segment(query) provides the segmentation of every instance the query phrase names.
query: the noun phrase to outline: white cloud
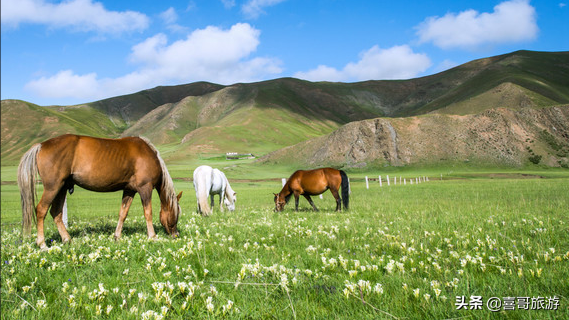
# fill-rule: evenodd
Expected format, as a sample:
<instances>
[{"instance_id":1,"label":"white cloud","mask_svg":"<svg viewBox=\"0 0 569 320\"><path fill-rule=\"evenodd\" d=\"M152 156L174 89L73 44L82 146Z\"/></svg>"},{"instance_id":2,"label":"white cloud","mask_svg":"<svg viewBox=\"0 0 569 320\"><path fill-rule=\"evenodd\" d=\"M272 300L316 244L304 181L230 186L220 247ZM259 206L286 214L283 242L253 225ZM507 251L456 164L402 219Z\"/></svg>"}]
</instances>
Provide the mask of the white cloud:
<instances>
[{"instance_id":1,"label":"white cloud","mask_svg":"<svg viewBox=\"0 0 569 320\"><path fill-rule=\"evenodd\" d=\"M273 6L282 2L286 0L249 0L248 2L242 5L241 10L247 17L251 19L257 19L260 15L264 13L264 8L266 7Z\"/></svg>"},{"instance_id":2,"label":"white cloud","mask_svg":"<svg viewBox=\"0 0 569 320\"><path fill-rule=\"evenodd\" d=\"M44 24L56 28L70 27L80 31L95 31L103 33L115 34L130 31L140 31L146 29L149 24L149 20L147 16L138 12L130 11L116 12L118 11L108 11L101 3L90 0L74 0L66 1L56 4L48 2L44 0L2 0L1 5L1 20L3 26L7 26L16 27L20 24L25 23Z\"/></svg>"},{"instance_id":3,"label":"white cloud","mask_svg":"<svg viewBox=\"0 0 569 320\"><path fill-rule=\"evenodd\" d=\"M41 77L40 79L34 80L26 84L25 88L43 97L52 98L70 97L73 98L82 98L86 96L93 96L97 93L99 85L97 81L97 75L94 73L83 75L77 75L72 72L72 70L64 70L51 77Z\"/></svg>"},{"instance_id":4,"label":"white cloud","mask_svg":"<svg viewBox=\"0 0 569 320\"><path fill-rule=\"evenodd\" d=\"M178 16L174 8L172 6L158 16L167 24L173 24L177 22Z\"/></svg>"},{"instance_id":5,"label":"white cloud","mask_svg":"<svg viewBox=\"0 0 569 320\"><path fill-rule=\"evenodd\" d=\"M305 72L299 72L295 74L295 77L312 81L352 81L375 80L398 79L407 79L415 77L420 73L430 67L431 63L430 59L424 54L416 53L407 45L403 45L384 49L375 46L362 53L358 62L350 62L341 70L322 65L319 66L315 69Z\"/></svg>"},{"instance_id":6,"label":"white cloud","mask_svg":"<svg viewBox=\"0 0 569 320\"><path fill-rule=\"evenodd\" d=\"M512 43L536 39L538 31L535 8L530 5L528 0L509 0L501 3L494 7L494 13L480 13L474 10L463 11L458 14L449 13L442 17L430 17L418 26L418 35L421 43L431 42L442 49L457 48L473 49L481 45L490 44Z\"/></svg>"},{"instance_id":7,"label":"white cloud","mask_svg":"<svg viewBox=\"0 0 569 320\"><path fill-rule=\"evenodd\" d=\"M169 43L166 35L158 34L132 47L129 61L139 67L136 71L117 78L97 79L96 74L78 75L69 70L63 71L52 77L45 77L28 83L27 88L44 97L75 97L87 99L99 99L133 92L159 85L186 83L197 81L208 81L224 84L257 81L282 72L280 61L272 58L258 57L251 57L259 45L260 31L247 24L242 23L233 25L230 29L221 29L213 26L193 31L185 39ZM73 81L77 81L77 85L72 83L73 91L64 87Z\"/></svg>"},{"instance_id":8,"label":"white cloud","mask_svg":"<svg viewBox=\"0 0 569 320\"><path fill-rule=\"evenodd\" d=\"M189 29L176 23L178 20L178 15L174 8L170 6L170 8L160 14L159 16L163 21L168 29L174 32L182 33L187 31Z\"/></svg>"}]
</instances>

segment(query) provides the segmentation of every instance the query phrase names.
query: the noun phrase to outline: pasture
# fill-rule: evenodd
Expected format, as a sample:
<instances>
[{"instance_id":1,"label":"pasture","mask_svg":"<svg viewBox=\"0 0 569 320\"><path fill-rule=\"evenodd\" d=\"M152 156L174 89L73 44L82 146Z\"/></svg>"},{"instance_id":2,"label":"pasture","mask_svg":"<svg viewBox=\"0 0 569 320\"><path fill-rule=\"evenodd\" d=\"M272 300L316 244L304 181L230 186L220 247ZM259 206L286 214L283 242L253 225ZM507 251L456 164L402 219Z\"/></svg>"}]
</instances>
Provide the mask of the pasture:
<instances>
[{"instance_id":1,"label":"pasture","mask_svg":"<svg viewBox=\"0 0 569 320\"><path fill-rule=\"evenodd\" d=\"M207 219L197 214L195 193L189 178L195 165L168 165L178 192L183 191L181 216L178 225L180 236L172 240L158 221L159 201L155 191L152 203L157 240L148 240L139 195L135 197L119 241L113 240L121 198L121 193L93 193L77 187L68 200L70 244L63 245L52 218L46 217L46 241L49 249L43 252L35 245L35 238L21 238L21 212L15 176L16 167L2 167L1 206L1 282L1 319L175 319L179 318L278 319L503 319L568 319L569 313L569 171L553 170L533 172L454 172L450 175L448 170L392 171L387 174L409 178L429 176L428 183L380 186L376 180L366 189L363 176L375 177L386 172L347 172L351 180L350 211L336 213L333 196L327 191L322 198L312 197L320 212L314 212L301 196L299 212L295 212L293 200L279 213L274 212L273 194L281 189L281 180L295 170L285 167L259 168L240 160L224 170L222 161L210 165L224 171L237 195L236 211L220 213L218 207ZM497 298L502 305L493 308Z\"/></svg>"}]
</instances>

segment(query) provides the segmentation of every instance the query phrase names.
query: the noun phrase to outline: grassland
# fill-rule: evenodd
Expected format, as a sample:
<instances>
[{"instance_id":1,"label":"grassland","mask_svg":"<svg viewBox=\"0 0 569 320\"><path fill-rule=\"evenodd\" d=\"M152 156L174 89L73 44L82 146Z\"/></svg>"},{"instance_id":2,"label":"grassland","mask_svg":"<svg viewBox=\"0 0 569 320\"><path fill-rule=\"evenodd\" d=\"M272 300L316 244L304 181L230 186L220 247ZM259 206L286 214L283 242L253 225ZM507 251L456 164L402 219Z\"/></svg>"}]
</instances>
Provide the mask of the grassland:
<instances>
[{"instance_id":1,"label":"grassland","mask_svg":"<svg viewBox=\"0 0 569 320\"><path fill-rule=\"evenodd\" d=\"M565 170L529 171L429 169L348 172L351 179L350 211L337 213L330 193L314 200L321 212L312 212L303 198L298 213L289 204L283 213L273 213L272 193L280 190L280 180L294 168L252 166L246 161L228 163L220 159L201 160L188 164L169 165L177 190L183 190L182 215L179 222L180 238L170 239L154 217L157 239L147 240L140 201L135 198L120 241L112 240L120 201L120 193L102 194L78 189L68 198L71 244L63 245L51 218L46 222L49 251L40 251L32 238L21 239L19 199L13 167L2 167L1 206L2 233L1 274L2 319L77 319L81 318L124 319L232 318L239 319L440 319L457 318L480 319L566 319L569 315L569 172ZM195 195L188 179L198 161L225 169L238 198L236 212L215 212L210 218L203 218L195 213ZM367 190L363 178L386 174L410 179L428 175L429 182L379 187L378 181L371 181ZM489 311L486 302L493 297L530 297L528 310L521 310L517 299L513 310ZM480 310L471 309L472 295L484 299ZM465 297L466 307L457 311L457 298ZM543 304L531 305L531 298L542 298ZM154 212L158 211L158 200L154 194Z\"/></svg>"}]
</instances>

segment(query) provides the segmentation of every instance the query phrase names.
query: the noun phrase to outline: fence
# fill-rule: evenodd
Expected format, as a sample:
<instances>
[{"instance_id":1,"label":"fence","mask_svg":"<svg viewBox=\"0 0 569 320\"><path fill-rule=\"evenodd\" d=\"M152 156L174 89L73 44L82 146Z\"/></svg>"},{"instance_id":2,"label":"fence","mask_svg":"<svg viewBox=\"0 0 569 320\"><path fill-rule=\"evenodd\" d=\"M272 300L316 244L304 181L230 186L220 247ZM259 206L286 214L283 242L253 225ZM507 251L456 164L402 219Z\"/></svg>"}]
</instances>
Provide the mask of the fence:
<instances>
[{"instance_id":1,"label":"fence","mask_svg":"<svg viewBox=\"0 0 569 320\"><path fill-rule=\"evenodd\" d=\"M372 178L368 178L368 176L365 176L366 189L369 189L369 181L379 181L380 188L381 187L383 187L384 180L387 184L387 186L391 186L392 181L394 185L397 185L399 179L399 184L407 185L408 180L410 185L422 183L430 181L429 180L429 178L425 176L420 176L413 178L409 178L409 180L406 179L408 178L402 178L400 175L399 178L395 177L392 178L394 179L390 179L389 175L386 175L385 181L384 179L383 181L381 174L380 176L379 174L378 179Z\"/></svg>"},{"instance_id":2,"label":"fence","mask_svg":"<svg viewBox=\"0 0 569 320\"><path fill-rule=\"evenodd\" d=\"M370 178L366 175L364 179L366 185L366 189L369 189L369 181L378 181L380 187L384 187L383 186L384 181L387 185L387 186L391 186L391 182L392 184L397 185L399 179L399 184L407 185L409 180L409 185L424 183L429 181L429 177L424 176L420 176L412 178L402 178L400 175L399 178L395 177L391 178L387 174L384 180L380 174L378 178ZM286 184L287 180L286 178L282 178L282 187ZM349 192L351 195L351 182L348 178L350 188ZM323 198L322 194L319 194L320 199L324 199ZM442 181L442 174L441 179Z\"/></svg>"}]
</instances>

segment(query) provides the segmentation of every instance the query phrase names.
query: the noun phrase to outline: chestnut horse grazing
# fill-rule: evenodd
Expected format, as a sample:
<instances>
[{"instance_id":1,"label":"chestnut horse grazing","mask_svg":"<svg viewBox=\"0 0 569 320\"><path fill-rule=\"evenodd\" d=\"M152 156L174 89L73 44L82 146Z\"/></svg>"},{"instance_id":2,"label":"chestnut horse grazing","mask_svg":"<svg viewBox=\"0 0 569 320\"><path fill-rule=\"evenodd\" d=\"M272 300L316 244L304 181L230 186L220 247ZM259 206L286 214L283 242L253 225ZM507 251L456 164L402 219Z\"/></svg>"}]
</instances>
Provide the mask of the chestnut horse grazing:
<instances>
[{"instance_id":1,"label":"chestnut horse grazing","mask_svg":"<svg viewBox=\"0 0 569 320\"><path fill-rule=\"evenodd\" d=\"M315 211L318 211L310 196L315 195L319 195L329 189L336 200L336 211L340 211L342 206L342 200L345 209L348 209L349 201L349 183L347 175L344 171L331 168L323 168L312 170L298 170L291 175L282 189L279 194L274 194L275 207L275 211L279 212L283 210L285 205L293 194L295 198L295 210L298 211L299 196L303 195L311 205ZM342 198L340 198L339 191L341 185L342 191Z\"/></svg>"},{"instance_id":2,"label":"chestnut horse grazing","mask_svg":"<svg viewBox=\"0 0 569 320\"><path fill-rule=\"evenodd\" d=\"M153 188L157 190L161 202L160 221L168 233L174 237L178 235L177 224L181 210L179 204L181 193L176 196L172 180L164 163L155 147L146 138L132 137L117 139L107 139L67 134L36 144L23 155L18 170L18 183L21 195L23 235L30 235L33 219L37 224L37 245L46 249L44 234L44 219L49 209L64 243L71 239L62 221L62 211L67 191L73 192L74 185L96 192L109 192L123 190L122 200L117 227L114 235L116 239L120 238L123 225L134 196L138 191L142 202L147 227L148 237L152 238L156 236L152 222L152 209L151 200ZM36 196L35 186L38 172L45 189L37 206L35 208Z\"/></svg>"}]
</instances>

